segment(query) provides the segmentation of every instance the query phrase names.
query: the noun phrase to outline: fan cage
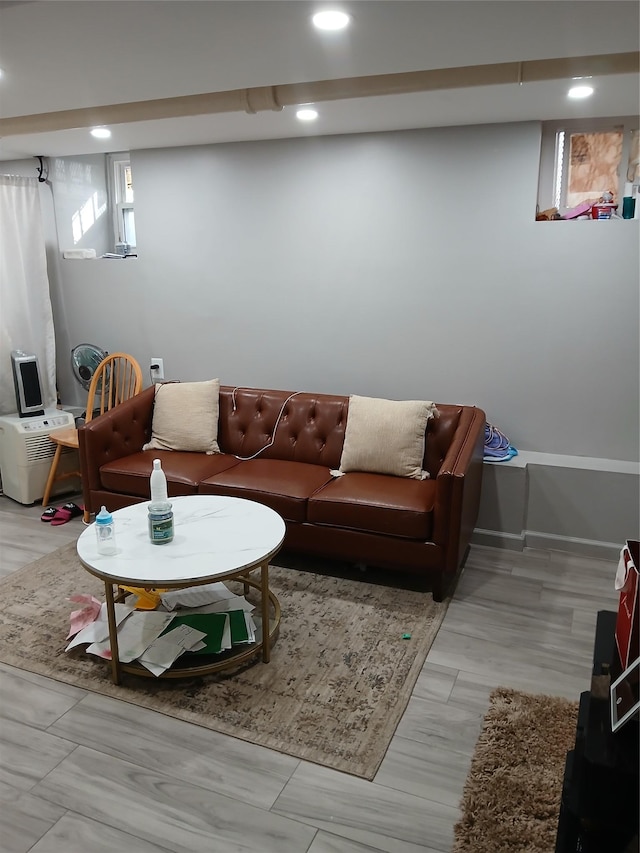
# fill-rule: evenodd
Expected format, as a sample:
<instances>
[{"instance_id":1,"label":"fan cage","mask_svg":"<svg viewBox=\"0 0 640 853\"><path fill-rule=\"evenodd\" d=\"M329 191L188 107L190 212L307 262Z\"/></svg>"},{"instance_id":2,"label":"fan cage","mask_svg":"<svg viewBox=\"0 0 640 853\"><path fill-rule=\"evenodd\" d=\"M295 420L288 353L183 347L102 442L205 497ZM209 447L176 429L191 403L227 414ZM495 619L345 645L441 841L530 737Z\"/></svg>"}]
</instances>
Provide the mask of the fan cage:
<instances>
[{"instance_id":1,"label":"fan cage","mask_svg":"<svg viewBox=\"0 0 640 853\"><path fill-rule=\"evenodd\" d=\"M84 343L74 347L71 352L71 363L74 377L82 385L84 389L88 391L93 375L98 366L108 353L95 345Z\"/></svg>"}]
</instances>

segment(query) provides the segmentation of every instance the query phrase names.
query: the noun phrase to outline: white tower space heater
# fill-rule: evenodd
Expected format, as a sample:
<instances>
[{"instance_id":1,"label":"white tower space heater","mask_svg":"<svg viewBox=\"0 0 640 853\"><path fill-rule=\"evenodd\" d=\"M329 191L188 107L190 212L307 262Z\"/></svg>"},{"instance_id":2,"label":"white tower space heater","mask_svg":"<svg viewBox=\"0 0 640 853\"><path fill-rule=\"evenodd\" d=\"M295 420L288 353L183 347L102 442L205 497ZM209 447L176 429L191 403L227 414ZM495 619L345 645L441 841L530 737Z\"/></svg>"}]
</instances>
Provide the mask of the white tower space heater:
<instances>
[{"instance_id":1,"label":"white tower space heater","mask_svg":"<svg viewBox=\"0 0 640 853\"><path fill-rule=\"evenodd\" d=\"M20 417L18 413L0 416L0 472L4 494L22 504L32 504L42 499L56 445L49 438L49 434L57 429L74 426L75 422L72 413L53 408L45 410L43 415L32 417ZM58 468L59 473L78 470L77 450L64 447ZM80 479L70 478L55 485L52 494L80 490Z\"/></svg>"}]
</instances>

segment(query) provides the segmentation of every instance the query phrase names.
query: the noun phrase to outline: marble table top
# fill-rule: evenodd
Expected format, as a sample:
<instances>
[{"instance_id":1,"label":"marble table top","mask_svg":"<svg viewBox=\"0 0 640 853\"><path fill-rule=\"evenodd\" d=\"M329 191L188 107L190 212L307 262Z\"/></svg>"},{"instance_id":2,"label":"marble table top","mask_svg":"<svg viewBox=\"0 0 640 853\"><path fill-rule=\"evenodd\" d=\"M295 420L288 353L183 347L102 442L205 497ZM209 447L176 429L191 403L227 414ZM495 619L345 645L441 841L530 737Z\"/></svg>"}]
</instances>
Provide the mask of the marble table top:
<instances>
[{"instance_id":1,"label":"marble table top","mask_svg":"<svg viewBox=\"0 0 640 853\"><path fill-rule=\"evenodd\" d=\"M78 556L88 571L105 580L129 585L167 587L199 582L206 583L217 580L220 576L265 563L279 549L285 536L285 522L275 511L257 502L238 498L202 495L193 495L170 498L174 514L174 538L172 542L160 545L151 545L148 532L148 502L133 505L113 512L117 550L115 556L98 555L95 523L87 527L77 541Z\"/></svg>"}]
</instances>

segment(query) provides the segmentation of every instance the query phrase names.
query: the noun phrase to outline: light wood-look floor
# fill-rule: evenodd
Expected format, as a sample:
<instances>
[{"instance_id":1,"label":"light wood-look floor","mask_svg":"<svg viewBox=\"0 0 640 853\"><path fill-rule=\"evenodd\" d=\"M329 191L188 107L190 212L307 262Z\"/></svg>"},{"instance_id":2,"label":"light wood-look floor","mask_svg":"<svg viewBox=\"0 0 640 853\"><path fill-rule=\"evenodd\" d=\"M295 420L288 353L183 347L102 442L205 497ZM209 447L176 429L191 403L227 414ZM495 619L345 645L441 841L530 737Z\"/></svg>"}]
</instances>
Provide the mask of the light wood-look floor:
<instances>
[{"instance_id":1,"label":"light wood-look floor","mask_svg":"<svg viewBox=\"0 0 640 853\"><path fill-rule=\"evenodd\" d=\"M387 754L374 781L368 782L48 679L0 665L0 852L7 853L159 853L163 851L223 853L443 853L450 850L460 797L492 687L505 686L577 699L588 687L596 611L616 608L614 563L544 551L509 552L483 547L473 547L451 604ZM41 506L25 507L0 496L1 573L5 575L76 538L83 528L81 518L54 529L40 521Z\"/></svg>"}]
</instances>

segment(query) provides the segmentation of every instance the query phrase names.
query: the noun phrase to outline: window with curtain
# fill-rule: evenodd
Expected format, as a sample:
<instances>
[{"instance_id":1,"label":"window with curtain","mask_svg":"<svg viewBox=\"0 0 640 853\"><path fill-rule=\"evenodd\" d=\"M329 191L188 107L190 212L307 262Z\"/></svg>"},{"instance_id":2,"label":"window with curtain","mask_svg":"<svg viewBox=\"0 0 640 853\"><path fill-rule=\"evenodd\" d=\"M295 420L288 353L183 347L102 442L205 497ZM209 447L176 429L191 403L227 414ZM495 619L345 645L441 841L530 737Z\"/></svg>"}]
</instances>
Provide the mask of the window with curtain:
<instances>
[{"instance_id":1,"label":"window with curtain","mask_svg":"<svg viewBox=\"0 0 640 853\"><path fill-rule=\"evenodd\" d=\"M38 359L42 394L45 406L54 406L56 402L55 345L53 321L41 210L38 179L34 178L0 175L0 303L3 307L0 316L0 414L16 413L16 398L10 366L11 352L16 349L36 355Z\"/></svg>"}]
</instances>

